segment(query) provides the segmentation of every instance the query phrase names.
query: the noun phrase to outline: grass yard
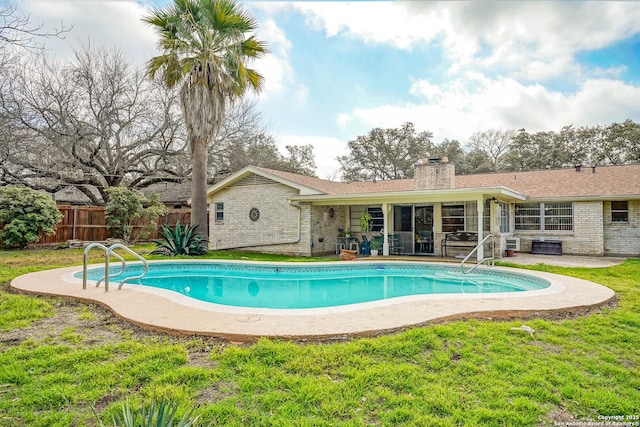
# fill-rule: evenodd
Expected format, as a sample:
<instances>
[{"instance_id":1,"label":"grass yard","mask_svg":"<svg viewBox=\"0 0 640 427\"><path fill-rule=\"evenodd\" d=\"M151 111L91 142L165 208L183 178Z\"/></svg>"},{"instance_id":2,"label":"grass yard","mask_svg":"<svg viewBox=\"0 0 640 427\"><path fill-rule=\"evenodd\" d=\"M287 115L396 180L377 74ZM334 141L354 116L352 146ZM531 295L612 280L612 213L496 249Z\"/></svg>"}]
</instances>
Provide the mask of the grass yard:
<instances>
[{"instance_id":1,"label":"grass yard","mask_svg":"<svg viewBox=\"0 0 640 427\"><path fill-rule=\"evenodd\" d=\"M144 331L123 322L101 308L59 299L17 295L7 291L10 279L35 270L82 264L81 250L0 251L0 426L95 426L97 417L107 424L125 401L136 408L154 399L168 398L180 402L180 413L194 406L203 425L248 426L552 426L572 422L601 421L599 417L622 416L639 426L640 398L640 260L634 258L619 266L603 269L588 269L539 266L531 268L578 277L606 285L617 292L618 306L575 319L536 319L524 321L537 331L533 336L509 329L523 322L461 321L414 329L396 335L331 343L298 343L261 340L254 344L239 346L212 339L174 337ZM212 252L206 256L282 260L287 257Z\"/></svg>"}]
</instances>

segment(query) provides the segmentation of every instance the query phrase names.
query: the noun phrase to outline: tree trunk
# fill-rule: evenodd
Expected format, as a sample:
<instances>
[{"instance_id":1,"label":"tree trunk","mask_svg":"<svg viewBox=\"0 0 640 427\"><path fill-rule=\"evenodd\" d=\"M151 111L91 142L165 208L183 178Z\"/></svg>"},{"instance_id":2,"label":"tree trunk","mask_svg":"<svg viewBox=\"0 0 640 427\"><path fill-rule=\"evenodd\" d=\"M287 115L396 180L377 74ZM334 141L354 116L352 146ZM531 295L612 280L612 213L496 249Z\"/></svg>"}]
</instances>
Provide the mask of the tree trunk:
<instances>
[{"instance_id":1,"label":"tree trunk","mask_svg":"<svg viewBox=\"0 0 640 427\"><path fill-rule=\"evenodd\" d=\"M208 228L207 219L207 210L208 208L206 199L207 187L207 139L195 136L192 142L192 176L191 225L197 225L196 231L209 238L207 232Z\"/></svg>"}]
</instances>

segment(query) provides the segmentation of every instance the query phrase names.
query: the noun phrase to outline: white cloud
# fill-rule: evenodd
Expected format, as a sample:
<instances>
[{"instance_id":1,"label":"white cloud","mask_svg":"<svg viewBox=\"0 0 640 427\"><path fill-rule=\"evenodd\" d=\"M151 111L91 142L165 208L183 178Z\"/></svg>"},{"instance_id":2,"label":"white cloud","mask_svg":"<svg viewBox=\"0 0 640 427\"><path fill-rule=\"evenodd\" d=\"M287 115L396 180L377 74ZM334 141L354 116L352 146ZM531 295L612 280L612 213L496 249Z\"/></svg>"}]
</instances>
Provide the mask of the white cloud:
<instances>
[{"instance_id":1,"label":"white cloud","mask_svg":"<svg viewBox=\"0 0 640 427\"><path fill-rule=\"evenodd\" d=\"M276 96L282 94L286 89L293 74L293 70L289 60L289 53L292 46L291 42L287 39L286 35L273 19L268 18L261 22L258 31L258 39L268 41L270 52L262 58L256 61L255 68L264 76L265 80L264 97Z\"/></svg>"},{"instance_id":2,"label":"white cloud","mask_svg":"<svg viewBox=\"0 0 640 427\"><path fill-rule=\"evenodd\" d=\"M443 28L444 21L441 11L428 15L414 15L405 7L400 6L395 2L291 2L291 7L305 15L307 24L317 30L324 30L328 38L343 34L347 38L360 38L369 43L380 43L389 44L401 49L408 49L417 43L434 39Z\"/></svg>"},{"instance_id":3,"label":"white cloud","mask_svg":"<svg viewBox=\"0 0 640 427\"><path fill-rule=\"evenodd\" d=\"M633 86L620 81L600 79L583 82L579 91L569 99L568 108L566 112L567 122L577 125L609 124L613 122L620 122L630 118L637 120L640 116L640 105L637 101L640 97L640 86Z\"/></svg>"},{"instance_id":4,"label":"white cloud","mask_svg":"<svg viewBox=\"0 0 640 427\"><path fill-rule=\"evenodd\" d=\"M307 145L311 144L314 148L314 155L317 168L316 173L319 178L328 179L334 178L339 167L335 159L338 156L346 154L346 144L334 137L284 134L274 135L277 147L284 153L284 147L288 145Z\"/></svg>"},{"instance_id":5,"label":"white cloud","mask_svg":"<svg viewBox=\"0 0 640 427\"><path fill-rule=\"evenodd\" d=\"M273 98L288 99L290 108L301 109L307 105L309 90L304 84L299 83L295 72L290 61L290 53L293 45L283 30L273 18L265 18L260 21L257 37L268 42L270 53L256 62L255 67L264 77L265 86L260 98L261 103L267 103ZM260 2L252 6L261 6Z\"/></svg>"},{"instance_id":6,"label":"white cloud","mask_svg":"<svg viewBox=\"0 0 640 427\"><path fill-rule=\"evenodd\" d=\"M336 121L336 122L341 130L345 130L348 122L351 120L351 114L342 113L338 115Z\"/></svg>"},{"instance_id":7,"label":"white cloud","mask_svg":"<svg viewBox=\"0 0 640 427\"><path fill-rule=\"evenodd\" d=\"M434 85L425 80L418 80L413 83L410 89L409 93L415 96L422 97L429 99L434 99L441 95L442 93L440 89L437 85Z\"/></svg>"},{"instance_id":8,"label":"white cloud","mask_svg":"<svg viewBox=\"0 0 640 427\"><path fill-rule=\"evenodd\" d=\"M360 39L367 43L385 44L401 49L408 50L430 44L443 48L443 55L452 61L450 72L455 73L475 66L534 81L589 72L576 63L575 57L577 53L606 47L624 38L640 32L640 10L635 2L495 2L489 1L433 2L401 1L395 2L294 2L267 6L277 10L285 8L303 13L308 25L325 33L327 37L343 36L348 39Z\"/></svg>"},{"instance_id":9,"label":"white cloud","mask_svg":"<svg viewBox=\"0 0 640 427\"><path fill-rule=\"evenodd\" d=\"M89 42L109 48L116 48L121 50L140 66L157 53L156 45L157 37L153 31L140 20L149 13L150 7L146 4L142 4L131 1L120 2L110 1L38 1L26 0L20 4L21 10L29 14L31 22L35 24L45 23L45 29L59 28L62 24L66 27L72 27L71 31L62 39L53 38L46 40L46 47L50 53L67 58L71 57L72 51Z\"/></svg>"},{"instance_id":10,"label":"white cloud","mask_svg":"<svg viewBox=\"0 0 640 427\"><path fill-rule=\"evenodd\" d=\"M490 79L479 75L471 75L464 81L457 81L439 89L442 95L436 102L410 103L399 105L382 105L372 108L357 108L350 115L368 127L396 127L406 121L412 121L419 130L428 130L434 133L434 141L439 144L444 138L455 139L465 142L472 133L493 128L503 129L524 128L528 131L558 130L563 126L573 124L577 126L587 125L606 124L640 116L640 105L636 102L640 97L640 87L618 81L601 79L586 81L575 94L566 94L548 89L538 84L525 85L511 78ZM419 81L414 86L419 86Z\"/></svg>"},{"instance_id":11,"label":"white cloud","mask_svg":"<svg viewBox=\"0 0 640 427\"><path fill-rule=\"evenodd\" d=\"M309 91L307 87L301 84L299 84L295 90L294 93L294 98L297 102L293 105L299 108L306 106L309 93Z\"/></svg>"},{"instance_id":12,"label":"white cloud","mask_svg":"<svg viewBox=\"0 0 640 427\"><path fill-rule=\"evenodd\" d=\"M575 60L579 53L604 48L640 31L640 9L633 3L629 2L462 2L457 4L460 8L457 13L452 14L452 25L461 29L462 37L475 38L481 42L484 51L468 51L465 58L472 64L486 70L492 70L531 81L539 81L554 78L576 78L596 72L602 74L603 70L585 68ZM447 35L447 42L455 47L458 36L453 32ZM478 13L481 8L485 13ZM610 72L617 73L614 68Z\"/></svg>"}]
</instances>

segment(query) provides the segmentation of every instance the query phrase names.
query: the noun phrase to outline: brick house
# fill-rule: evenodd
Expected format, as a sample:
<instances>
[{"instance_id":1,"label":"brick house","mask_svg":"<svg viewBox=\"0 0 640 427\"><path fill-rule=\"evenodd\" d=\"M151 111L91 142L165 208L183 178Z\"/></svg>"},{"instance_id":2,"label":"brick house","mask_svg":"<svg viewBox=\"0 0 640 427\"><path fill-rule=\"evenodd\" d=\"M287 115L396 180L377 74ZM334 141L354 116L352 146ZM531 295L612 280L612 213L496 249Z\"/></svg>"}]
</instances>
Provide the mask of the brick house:
<instances>
[{"instance_id":1,"label":"brick house","mask_svg":"<svg viewBox=\"0 0 640 427\"><path fill-rule=\"evenodd\" d=\"M210 210L210 245L212 249L240 248L265 252L308 256L335 252L345 242L361 240L360 218L366 211L372 218L370 231L364 234L370 239L377 234L384 241L383 254L429 255L442 256L446 236L456 232L469 232L479 241L491 234L497 256L501 256L507 248L525 252L550 250L565 254L600 256L611 255L640 256L640 165L581 167L553 170L496 173L456 176L454 165L445 159L427 159L416 165L415 178L389 181L342 183L257 167L249 166L210 187L208 195ZM455 251L455 247L446 255L454 256L470 249ZM479 257L491 249L486 245L479 251Z\"/></svg>"}]
</instances>

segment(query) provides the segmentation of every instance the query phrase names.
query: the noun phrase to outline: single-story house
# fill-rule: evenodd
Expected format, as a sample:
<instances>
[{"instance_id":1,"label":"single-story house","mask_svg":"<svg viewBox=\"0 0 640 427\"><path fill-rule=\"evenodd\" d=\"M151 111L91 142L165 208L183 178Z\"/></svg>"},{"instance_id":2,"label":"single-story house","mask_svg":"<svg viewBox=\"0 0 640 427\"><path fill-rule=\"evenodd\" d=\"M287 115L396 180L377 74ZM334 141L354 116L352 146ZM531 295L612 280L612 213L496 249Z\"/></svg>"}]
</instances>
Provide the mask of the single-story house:
<instances>
[{"instance_id":1,"label":"single-story house","mask_svg":"<svg viewBox=\"0 0 640 427\"><path fill-rule=\"evenodd\" d=\"M494 249L487 244L493 240L496 256L501 257L507 248L525 252L602 256L607 255L640 256L640 164L516 172L492 173L456 176L454 165L445 159L427 159L416 165L415 178L388 181L343 183L251 166L246 167L209 188L207 197L210 208L210 248L215 249L240 248L265 252L308 256L335 252L356 239L362 241L360 218L367 212L371 217L370 229L365 234L369 241L375 235L383 235L383 255L398 253L411 255L454 256L469 252L475 244L490 235L486 244L477 251L481 258ZM447 240L455 234L471 241L457 248Z\"/></svg>"}]
</instances>

